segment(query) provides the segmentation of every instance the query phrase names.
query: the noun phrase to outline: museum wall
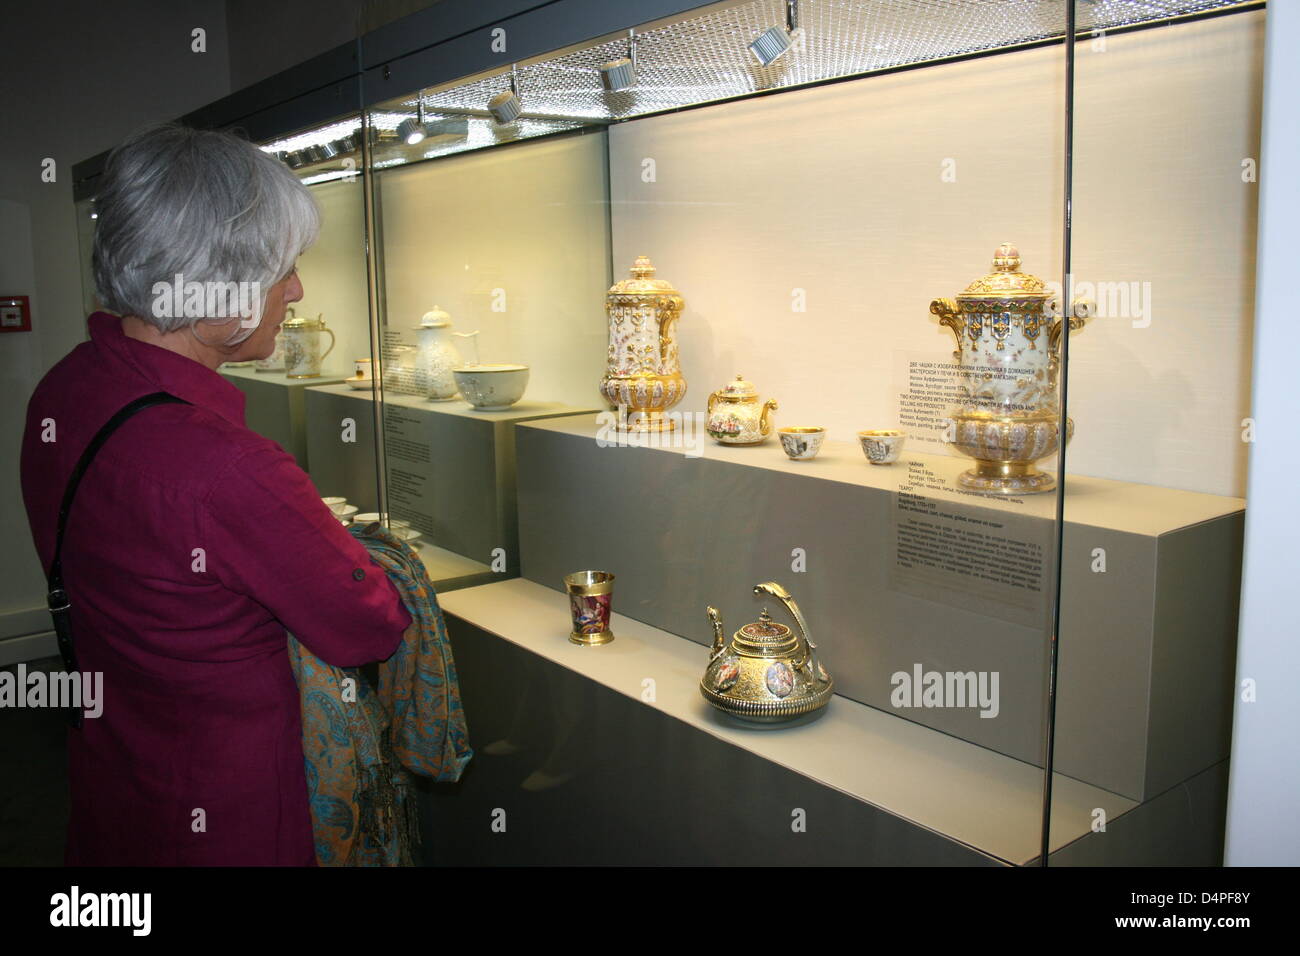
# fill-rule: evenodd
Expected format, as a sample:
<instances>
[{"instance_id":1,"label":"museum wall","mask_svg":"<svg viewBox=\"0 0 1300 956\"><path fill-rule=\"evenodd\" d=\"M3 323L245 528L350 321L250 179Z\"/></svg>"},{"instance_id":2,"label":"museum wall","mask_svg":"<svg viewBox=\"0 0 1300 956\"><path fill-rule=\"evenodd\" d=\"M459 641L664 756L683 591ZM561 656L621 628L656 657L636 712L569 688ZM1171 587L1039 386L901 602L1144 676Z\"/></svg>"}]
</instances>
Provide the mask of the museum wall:
<instances>
[{"instance_id":1,"label":"museum wall","mask_svg":"<svg viewBox=\"0 0 1300 956\"><path fill-rule=\"evenodd\" d=\"M72 165L108 149L138 126L182 115L229 93L229 70L224 5L216 0L202 0L182 6L151 4L102 5L56 1L5 7L5 32L24 41L7 47L0 75L0 135L7 146L0 154L0 227L4 235L4 293L31 296L32 332L0 336L0 385L7 400L0 412L0 442L6 450L0 470L0 496L9 504L0 517L0 663L6 662L5 638L49 629L44 578L31 541L19 483L18 455L28 397L47 369L85 338L76 221L72 196ZM207 53L191 52L190 31L198 25L207 30ZM55 181L42 181L42 160L55 159Z\"/></svg>"},{"instance_id":2,"label":"museum wall","mask_svg":"<svg viewBox=\"0 0 1300 956\"><path fill-rule=\"evenodd\" d=\"M781 404L780 424L824 424L836 439L849 441L858 429L896 427L908 360L945 360L953 348L951 334L927 311L931 298L954 295L990 269L993 250L1005 239L1018 244L1026 272L1059 280L1061 256L1064 60L1061 47L1046 47L644 119L610 128L614 270L620 278L637 254L647 254L687 300L679 331L683 369L691 390L680 408L702 411L709 393L739 373ZM1245 445L1238 434L1248 406L1256 186L1242 181L1242 158L1257 157L1263 13L1251 13L1107 38L1105 52L1080 47L1077 80L1074 269L1077 281L1150 283L1150 322L1138 314L1099 317L1071 341L1070 413L1078 426L1067 466L1074 473L1236 496L1244 494ZM918 435L917 450L944 453L943 444Z\"/></svg>"}]
</instances>

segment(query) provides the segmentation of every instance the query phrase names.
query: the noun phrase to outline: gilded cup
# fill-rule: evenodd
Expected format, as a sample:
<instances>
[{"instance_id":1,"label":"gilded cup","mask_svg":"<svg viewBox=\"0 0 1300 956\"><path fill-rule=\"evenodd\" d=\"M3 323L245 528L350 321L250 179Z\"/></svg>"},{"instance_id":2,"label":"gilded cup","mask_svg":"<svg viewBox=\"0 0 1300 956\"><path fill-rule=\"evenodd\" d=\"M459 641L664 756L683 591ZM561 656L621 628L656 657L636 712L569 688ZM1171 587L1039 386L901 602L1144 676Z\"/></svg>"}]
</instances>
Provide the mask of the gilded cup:
<instances>
[{"instance_id":1,"label":"gilded cup","mask_svg":"<svg viewBox=\"0 0 1300 956\"><path fill-rule=\"evenodd\" d=\"M598 645L608 643L614 639L610 626L614 574L600 571L579 571L565 576L564 580L570 603L572 629L569 638L571 642L583 645Z\"/></svg>"},{"instance_id":2,"label":"gilded cup","mask_svg":"<svg viewBox=\"0 0 1300 956\"><path fill-rule=\"evenodd\" d=\"M898 430L865 430L857 433L864 453L870 463L874 465L890 465L899 459L906 440L905 432Z\"/></svg>"},{"instance_id":3,"label":"gilded cup","mask_svg":"<svg viewBox=\"0 0 1300 956\"><path fill-rule=\"evenodd\" d=\"M778 429L783 450L790 459L799 461L810 460L816 457L820 451L825 437L825 428L816 426L786 426Z\"/></svg>"}]
</instances>

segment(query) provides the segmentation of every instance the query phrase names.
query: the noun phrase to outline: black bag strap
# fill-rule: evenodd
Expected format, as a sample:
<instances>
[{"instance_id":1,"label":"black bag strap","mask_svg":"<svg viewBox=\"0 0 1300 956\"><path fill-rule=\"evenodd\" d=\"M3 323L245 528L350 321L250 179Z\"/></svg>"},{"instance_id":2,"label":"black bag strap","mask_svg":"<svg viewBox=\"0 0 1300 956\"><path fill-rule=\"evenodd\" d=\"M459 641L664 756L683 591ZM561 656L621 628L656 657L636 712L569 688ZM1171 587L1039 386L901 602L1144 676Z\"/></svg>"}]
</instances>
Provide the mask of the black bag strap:
<instances>
[{"instance_id":1,"label":"black bag strap","mask_svg":"<svg viewBox=\"0 0 1300 956\"><path fill-rule=\"evenodd\" d=\"M59 512L54 552L47 579L48 587L47 602L53 621L58 645L66 670L70 673L77 672L77 666L70 624L70 599L63 582L61 554L67 520L79 485L87 469L99 450L116 429L136 413L152 405L175 403L191 404L166 392L155 392L133 400L112 416L93 437L84 450L70 476L62 500ZM75 707L70 717L73 726L81 727L81 709Z\"/></svg>"}]
</instances>

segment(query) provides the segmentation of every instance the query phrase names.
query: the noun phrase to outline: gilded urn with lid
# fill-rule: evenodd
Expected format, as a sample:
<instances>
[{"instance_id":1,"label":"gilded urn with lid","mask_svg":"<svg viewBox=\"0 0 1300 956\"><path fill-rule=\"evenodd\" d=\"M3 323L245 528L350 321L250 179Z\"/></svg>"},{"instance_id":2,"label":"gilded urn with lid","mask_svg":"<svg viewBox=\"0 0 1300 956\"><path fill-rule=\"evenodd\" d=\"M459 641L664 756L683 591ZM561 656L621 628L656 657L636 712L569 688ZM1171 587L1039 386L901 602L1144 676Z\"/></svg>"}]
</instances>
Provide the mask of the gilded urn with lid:
<instances>
[{"instance_id":1,"label":"gilded urn with lid","mask_svg":"<svg viewBox=\"0 0 1300 956\"><path fill-rule=\"evenodd\" d=\"M670 282L655 277L656 271L648 256L638 256L630 270L630 277L613 284L606 296L608 331L607 367L600 388L602 395L620 411L619 427L626 431L657 432L673 430L675 423L664 414L684 397L687 385L680 368L676 326L684 306L684 300Z\"/></svg>"},{"instance_id":2,"label":"gilded urn with lid","mask_svg":"<svg viewBox=\"0 0 1300 956\"><path fill-rule=\"evenodd\" d=\"M1055 479L1035 468L1035 462L1056 452L1073 434L1073 422L1067 418L1062 438L1057 383L1064 321L1058 313L1055 294L1039 277L1020 271L1021 259L1016 246L1005 242L994 252L993 271L969 284L955 299L933 299L929 310L955 335L962 399L944 423L946 441L959 452L976 460L976 467L959 475L958 484L973 491L1010 495L1043 492L1055 487ZM1081 330L1090 310L1086 303L1076 302L1068 324L1071 331Z\"/></svg>"}]
</instances>

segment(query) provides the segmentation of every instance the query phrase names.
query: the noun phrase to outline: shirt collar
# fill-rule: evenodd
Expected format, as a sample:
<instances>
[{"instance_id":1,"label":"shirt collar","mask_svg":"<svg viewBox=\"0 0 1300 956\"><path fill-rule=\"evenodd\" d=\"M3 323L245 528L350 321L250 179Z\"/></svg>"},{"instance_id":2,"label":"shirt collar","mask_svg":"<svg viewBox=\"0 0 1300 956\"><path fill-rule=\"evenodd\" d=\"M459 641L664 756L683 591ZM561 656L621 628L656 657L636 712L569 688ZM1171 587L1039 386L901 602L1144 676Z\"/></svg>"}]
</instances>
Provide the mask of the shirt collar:
<instances>
[{"instance_id":1,"label":"shirt collar","mask_svg":"<svg viewBox=\"0 0 1300 956\"><path fill-rule=\"evenodd\" d=\"M194 405L208 409L240 427L245 425L245 393L217 373L196 361L173 351L126 336L123 331L120 317L106 312L95 312L87 319L91 342L159 390L167 392Z\"/></svg>"}]
</instances>

